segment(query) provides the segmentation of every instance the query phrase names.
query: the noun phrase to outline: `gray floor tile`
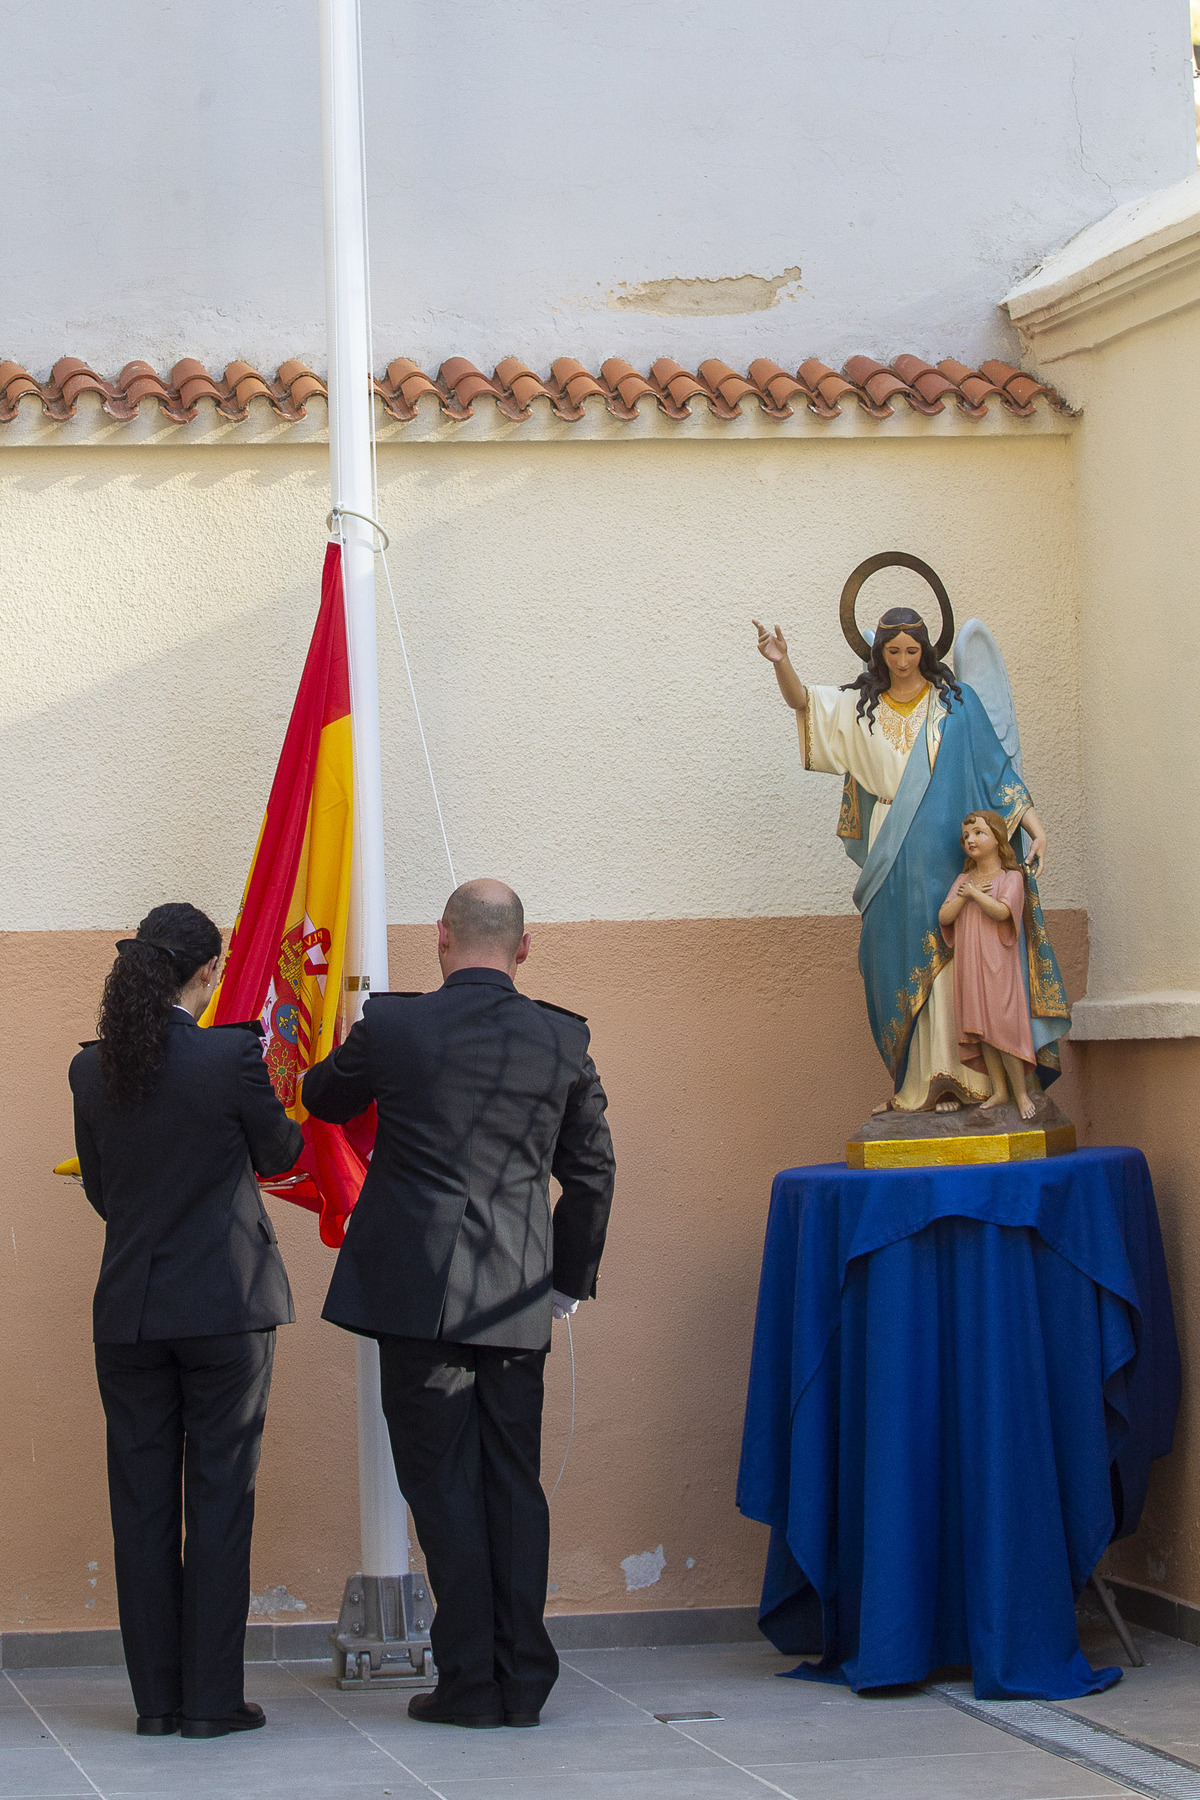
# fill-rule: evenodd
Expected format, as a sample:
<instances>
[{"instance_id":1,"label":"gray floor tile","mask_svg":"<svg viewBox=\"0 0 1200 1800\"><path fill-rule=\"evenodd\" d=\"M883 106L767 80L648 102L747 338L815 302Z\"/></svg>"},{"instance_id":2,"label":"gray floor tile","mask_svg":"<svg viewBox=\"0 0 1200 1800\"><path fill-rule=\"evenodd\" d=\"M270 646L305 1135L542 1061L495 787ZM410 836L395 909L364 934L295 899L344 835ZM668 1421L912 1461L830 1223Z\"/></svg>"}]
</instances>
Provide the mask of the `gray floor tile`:
<instances>
[{"instance_id":1,"label":"gray floor tile","mask_svg":"<svg viewBox=\"0 0 1200 1800\"><path fill-rule=\"evenodd\" d=\"M374 1733L374 1741L391 1751L419 1776L440 1786L445 1781L485 1778L508 1779L554 1774L572 1775L711 1768L714 1759L706 1749L656 1722L646 1723L633 1714L630 1722L619 1726L581 1726L564 1729L465 1731L410 1722Z\"/></svg>"},{"instance_id":2,"label":"gray floor tile","mask_svg":"<svg viewBox=\"0 0 1200 1800\"><path fill-rule=\"evenodd\" d=\"M380 1800L381 1795L393 1795L398 1800L432 1800L428 1787L403 1775L388 1778L382 1786L377 1778L363 1784L357 1781L340 1781L331 1789L327 1777L308 1778L302 1773L292 1773L278 1781L267 1778L256 1780L252 1788L242 1785L217 1785L206 1791L213 1800ZM165 1785L154 1790L153 1800L195 1800L196 1789ZM130 1795L117 1790L106 1791L106 1800L146 1800L142 1794ZM96 1800L95 1794L89 1789L90 1800Z\"/></svg>"},{"instance_id":3,"label":"gray floor tile","mask_svg":"<svg viewBox=\"0 0 1200 1800\"><path fill-rule=\"evenodd\" d=\"M44 1730L57 1734L109 1800L379 1800L385 1793L406 1800L436 1792L451 1800L704 1800L761 1800L773 1789L796 1800L1112 1800L1130 1791L1062 1758L1032 1748L916 1689L856 1697L844 1686L777 1680L777 1673L795 1666L766 1644L571 1652L537 1732L463 1732L410 1722L405 1715L412 1689L341 1693L326 1660L249 1666L246 1692L269 1712L267 1730L208 1742L138 1739L127 1680L122 1669L16 1671L0 1684L0 1800L74 1800L96 1792ZM1067 1704L1072 1711L1185 1756L1199 1735L1200 1651L1143 1633L1148 1665L1105 1695ZM651 1721L653 1712L711 1707L721 1719L674 1730ZM1092 1661L1117 1660L1109 1646L1088 1642Z\"/></svg>"},{"instance_id":4,"label":"gray floor tile","mask_svg":"<svg viewBox=\"0 0 1200 1800\"><path fill-rule=\"evenodd\" d=\"M114 1750L133 1740L140 1755L156 1744L177 1744L181 1739L138 1739L135 1728L136 1716L131 1707L95 1706L45 1707L42 1716L57 1738L76 1754L101 1748ZM349 1721L339 1718L317 1702L301 1697L291 1702L276 1696L268 1703L265 1734L273 1740L284 1739L290 1743L302 1739L343 1739L358 1735ZM240 1741L249 1741L249 1734L236 1734ZM0 1720L0 1743L3 1743L3 1724ZM256 1743L261 1733L254 1733Z\"/></svg>"},{"instance_id":5,"label":"gray floor tile","mask_svg":"<svg viewBox=\"0 0 1200 1800\"><path fill-rule=\"evenodd\" d=\"M54 1744L45 1746L5 1748L0 1754L0 1800L16 1800L20 1796L63 1796L94 1795L94 1790L64 1752Z\"/></svg>"},{"instance_id":6,"label":"gray floor tile","mask_svg":"<svg viewBox=\"0 0 1200 1800\"><path fill-rule=\"evenodd\" d=\"M0 1767L4 1753L10 1749L22 1747L33 1748L54 1740L27 1705L22 1704L19 1710L7 1709L0 1713Z\"/></svg>"},{"instance_id":7,"label":"gray floor tile","mask_svg":"<svg viewBox=\"0 0 1200 1800\"><path fill-rule=\"evenodd\" d=\"M328 1658L318 1663L288 1665L268 1663L250 1664L246 1666L245 1698L256 1700L265 1707L274 1696L285 1697L297 1691L300 1682L314 1685L323 1680L331 1692L338 1692Z\"/></svg>"},{"instance_id":8,"label":"gray floor tile","mask_svg":"<svg viewBox=\"0 0 1200 1800\"><path fill-rule=\"evenodd\" d=\"M304 1770L294 1770L277 1777L269 1774L257 1776L249 1783L242 1777L218 1775L209 1787L199 1790L193 1785L174 1785L167 1775L150 1792L155 1800L194 1800L201 1791L211 1800L379 1800L382 1795L395 1796L395 1800L431 1800L429 1788L400 1772L364 1781L356 1778L338 1779L332 1786L328 1774L309 1775ZM146 1800L146 1790L124 1790L114 1787L103 1790L107 1800ZM92 1800L97 1800L93 1791L88 1790Z\"/></svg>"},{"instance_id":9,"label":"gray floor tile","mask_svg":"<svg viewBox=\"0 0 1200 1800\"><path fill-rule=\"evenodd\" d=\"M706 1708L729 1717L780 1725L837 1719L840 1731L867 1730L870 1722L893 1717L900 1719L946 1711L943 1702L914 1688L900 1697L858 1696L846 1687L831 1687L809 1681L777 1681L770 1676L762 1681L675 1681L668 1679L622 1683L621 1698L651 1714Z\"/></svg>"},{"instance_id":10,"label":"gray floor tile","mask_svg":"<svg viewBox=\"0 0 1200 1800\"><path fill-rule=\"evenodd\" d=\"M542 1712L542 1730L572 1727L587 1728L645 1722L640 1710L619 1697L589 1683L573 1685L559 1682ZM364 1730L391 1728L401 1725L431 1733L434 1727L417 1725L407 1719L408 1692L379 1692L366 1695L344 1694L332 1689L323 1694L323 1699L347 1719Z\"/></svg>"},{"instance_id":11,"label":"gray floor tile","mask_svg":"<svg viewBox=\"0 0 1200 1800\"><path fill-rule=\"evenodd\" d=\"M384 1788L407 1794L417 1785L391 1757L354 1733L352 1741L338 1743L272 1739L268 1731L209 1741L133 1740L133 1751L96 1746L77 1753L81 1762L109 1800L132 1795L141 1800L257 1800L273 1794L340 1796L355 1786L380 1794Z\"/></svg>"},{"instance_id":12,"label":"gray floor tile","mask_svg":"<svg viewBox=\"0 0 1200 1800\"><path fill-rule=\"evenodd\" d=\"M847 1687L769 1680L765 1682L745 1684L713 1680L690 1683L663 1681L623 1684L620 1697L651 1713L681 1710L685 1707L709 1706L726 1714L779 1722L836 1716L847 1721L888 1708L904 1714L933 1710L944 1703L918 1690L890 1690L886 1696L878 1693L856 1696Z\"/></svg>"},{"instance_id":13,"label":"gray floor tile","mask_svg":"<svg viewBox=\"0 0 1200 1800\"><path fill-rule=\"evenodd\" d=\"M0 1713L11 1711L25 1710L25 1701L19 1690L13 1686L5 1674L0 1671Z\"/></svg>"},{"instance_id":14,"label":"gray floor tile","mask_svg":"<svg viewBox=\"0 0 1200 1800\"><path fill-rule=\"evenodd\" d=\"M71 1701L104 1703L116 1699L132 1708L132 1693L124 1669L102 1668L92 1669L77 1668L73 1669L21 1670L6 1672L7 1679L12 1681L21 1696L40 1709L44 1704Z\"/></svg>"},{"instance_id":15,"label":"gray floor tile","mask_svg":"<svg viewBox=\"0 0 1200 1800\"><path fill-rule=\"evenodd\" d=\"M743 1766L772 1762L785 1763L855 1761L923 1756L987 1755L1005 1747L997 1742L996 1729L938 1703L909 1709L893 1705L884 1710L865 1705L850 1708L830 1707L822 1714L786 1722L728 1717L722 1722L686 1724L679 1728L707 1746Z\"/></svg>"},{"instance_id":16,"label":"gray floor tile","mask_svg":"<svg viewBox=\"0 0 1200 1800\"><path fill-rule=\"evenodd\" d=\"M568 1652L561 1658L564 1664L613 1685L664 1679L689 1680L709 1678L734 1679L764 1676L795 1667L798 1657L782 1656L766 1643L756 1644L685 1646Z\"/></svg>"},{"instance_id":17,"label":"gray floor tile","mask_svg":"<svg viewBox=\"0 0 1200 1800\"><path fill-rule=\"evenodd\" d=\"M438 1781L438 1792L448 1800L568 1800L630 1800L769 1800L769 1791L749 1774L717 1763L706 1769L573 1775L565 1796L562 1775L553 1775L458 1782Z\"/></svg>"},{"instance_id":18,"label":"gray floor tile","mask_svg":"<svg viewBox=\"0 0 1200 1800\"><path fill-rule=\"evenodd\" d=\"M724 1657L704 1656L703 1652L639 1651L628 1654L637 1659L624 1667L616 1660L623 1652L604 1652L576 1659L577 1672L613 1690L651 1712L680 1710L686 1707L712 1705L716 1711L738 1705L749 1716L793 1718L836 1702L853 1702L856 1698L845 1684L817 1683L779 1679L779 1672L794 1668L796 1659L754 1654L749 1658L739 1654L749 1647L735 1646ZM914 1689L904 1695L904 1703L938 1704ZM723 1707L716 1707L712 1695L720 1694Z\"/></svg>"},{"instance_id":19,"label":"gray floor tile","mask_svg":"<svg viewBox=\"0 0 1200 1800\"><path fill-rule=\"evenodd\" d=\"M797 1765L751 1764L752 1771L784 1790L794 1800L1089 1800L1093 1797L1121 1800L1132 1791L1080 1767L1034 1749L1017 1749L986 1754L897 1758L885 1762L875 1759Z\"/></svg>"}]
</instances>

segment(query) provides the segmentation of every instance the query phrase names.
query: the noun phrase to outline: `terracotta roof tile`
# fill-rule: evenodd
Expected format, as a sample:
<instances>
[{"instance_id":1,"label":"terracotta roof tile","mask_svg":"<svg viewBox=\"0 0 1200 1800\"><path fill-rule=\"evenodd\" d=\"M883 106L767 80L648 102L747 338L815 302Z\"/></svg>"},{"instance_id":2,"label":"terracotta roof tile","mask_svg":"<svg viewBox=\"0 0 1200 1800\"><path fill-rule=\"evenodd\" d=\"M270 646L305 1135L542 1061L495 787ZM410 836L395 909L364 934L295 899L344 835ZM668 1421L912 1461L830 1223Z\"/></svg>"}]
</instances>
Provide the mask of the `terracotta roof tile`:
<instances>
[{"instance_id":1,"label":"terracotta roof tile","mask_svg":"<svg viewBox=\"0 0 1200 1800\"><path fill-rule=\"evenodd\" d=\"M418 402L430 395L437 407L442 408L448 405L448 392L431 380L412 359L398 358L389 364L384 379L375 378L375 391L391 416L404 421L417 417ZM310 379L314 384L313 391L324 395L325 388L318 378L307 372L300 380ZM281 378L292 365L284 365L280 371Z\"/></svg>"},{"instance_id":2,"label":"terracotta roof tile","mask_svg":"<svg viewBox=\"0 0 1200 1800\"><path fill-rule=\"evenodd\" d=\"M793 408L789 403L793 397L802 397L806 405L811 405L814 397L810 388L769 359L761 358L750 364L749 377L759 391L764 411L776 418L792 417Z\"/></svg>"},{"instance_id":3,"label":"terracotta roof tile","mask_svg":"<svg viewBox=\"0 0 1200 1800\"><path fill-rule=\"evenodd\" d=\"M559 397L555 408L561 417L572 420L584 417L584 403L591 398L607 403L608 391L603 384L575 359L563 356L552 364L552 376L559 389Z\"/></svg>"},{"instance_id":4,"label":"terracotta roof tile","mask_svg":"<svg viewBox=\"0 0 1200 1800\"><path fill-rule=\"evenodd\" d=\"M638 401L644 397L656 398L656 389L629 364L620 358L610 358L603 363L601 373L610 393L610 409L619 417L630 419L638 417ZM614 399L620 402L619 408L611 403Z\"/></svg>"},{"instance_id":5,"label":"terracotta roof tile","mask_svg":"<svg viewBox=\"0 0 1200 1800\"><path fill-rule=\"evenodd\" d=\"M924 412L930 410L927 405L898 373L864 356L850 358L846 365L846 374L855 384L866 391L880 416L890 416L893 410L889 402L897 395L904 395L916 410Z\"/></svg>"},{"instance_id":6,"label":"terracotta roof tile","mask_svg":"<svg viewBox=\"0 0 1200 1800\"><path fill-rule=\"evenodd\" d=\"M854 394L868 411L876 411L869 399L856 390L853 383L844 379L817 359L810 358L800 365L799 376L815 393L811 409L823 418L831 419L840 412L840 400L848 394Z\"/></svg>"},{"instance_id":7,"label":"terracotta roof tile","mask_svg":"<svg viewBox=\"0 0 1200 1800\"><path fill-rule=\"evenodd\" d=\"M994 395L1002 395L1002 389L979 373L952 359L945 359L937 365L939 371L957 386L960 404L963 410L974 416L983 416L986 412L986 401Z\"/></svg>"},{"instance_id":8,"label":"terracotta roof tile","mask_svg":"<svg viewBox=\"0 0 1200 1800\"><path fill-rule=\"evenodd\" d=\"M714 394L719 397L729 417L740 416L740 403L743 398L752 397L759 398L759 392L754 381L749 381L739 375L728 365L716 359L708 359L700 366L699 375Z\"/></svg>"},{"instance_id":9,"label":"terracotta roof tile","mask_svg":"<svg viewBox=\"0 0 1200 1800\"><path fill-rule=\"evenodd\" d=\"M514 356L501 361L490 376L464 357L448 358L433 378L409 358L396 358L373 386L387 416L404 423L416 419L422 402L450 422L470 419L478 402L490 400L503 416L516 423L530 420L536 401L565 423L584 419L588 404L601 406L617 420L633 421L644 405L674 421L686 421L699 407L726 422L744 416L747 404L775 420L790 418L798 405L829 422L850 405L881 421L901 407L926 416L942 412L951 400L966 416L982 419L993 399L1017 417L1032 417L1039 398L1058 411L1066 404L1051 388L1009 364L993 359L975 369L949 358L933 365L906 353L887 366L863 355L850 358L841 372L812 357L793 372L766 357L754 360L746 376L714 357L692 372L668 357L658 359L647 377L621 358L608 358L597 375L572 357L559 357L545 378ZM244 361L232 361L218 378L195 359L181 359L164 380L148 362L132 361L110 382L79 358L63 357L42 382L14 361L0 362L0 423L16 420L22 404L39 405L44 416L64 422L75 416L80 396L94 393L111 418L131 421L146 402L180 425L197 419L202 401L230 422L242 421L263 404L286 422L303 420L308 400L327 396L324 380L299 359L283 362L272 380Z\"/></svg>"},{"instance_id":10,"label":"terracotta roof tile","mask_svg":"<svg viewBox=\"0 0 1200 1800\"><path fill-rule=\"evenodd\" d=\"M956 393L955 384L936 368L913 355L903 354L895 359L893 366L896 371L925 402L929 413L944 411L944 396Z\"/></svg>"},{"instance_id":11,"label":"terracotta roof tile","mask_svg":"<svg viewBox=\"0 0 1200 1800\"><path fill-rule=\"evenodd\" d=\"M1055 410L1061 410L1065 404L1053 389L1012 366L1000 361L992 360L981 364L980 372L1000 388L1002 399L1010 410L1022 416L1030 416L1033 410L1032 401L1039 396L1045 396Z\"/></svg>"},{"instance_id":12,"label":"terracotta roof tile","mask_svg":"<svg viewBox=\"0 0 1200 1800\"><path fill-rule=\"evenodd\" d=\"M220 387L199 362L193 359L183 359L172 368L171 378L178 390L180 405L190 413L199 399L208 399L219 405L223 397Z\"/></svg>"}]
</instances>

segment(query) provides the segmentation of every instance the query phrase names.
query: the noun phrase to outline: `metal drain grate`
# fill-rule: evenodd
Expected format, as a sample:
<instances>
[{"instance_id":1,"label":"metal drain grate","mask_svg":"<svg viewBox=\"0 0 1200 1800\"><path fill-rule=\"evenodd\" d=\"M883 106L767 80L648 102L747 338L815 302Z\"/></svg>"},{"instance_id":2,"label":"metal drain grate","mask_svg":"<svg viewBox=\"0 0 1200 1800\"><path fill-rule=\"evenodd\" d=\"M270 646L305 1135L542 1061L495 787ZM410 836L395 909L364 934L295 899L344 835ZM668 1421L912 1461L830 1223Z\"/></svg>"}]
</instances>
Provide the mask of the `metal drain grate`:
<instances>
[{"instance_id":1,"label":"metal drain grate","mask_svg":"<svg viewBox=\"0 0 1200 1800\"><path fill-rule=\"evenodd\" d=\"M1146 1746L1043 1701L979 1701L968 1682L925 1683L925 1689L962 1711L1028 1743L1118 1782L1156 1800L1200 1800L1200 1770L1167 1752Z\"/></svg>"}]
</instances>

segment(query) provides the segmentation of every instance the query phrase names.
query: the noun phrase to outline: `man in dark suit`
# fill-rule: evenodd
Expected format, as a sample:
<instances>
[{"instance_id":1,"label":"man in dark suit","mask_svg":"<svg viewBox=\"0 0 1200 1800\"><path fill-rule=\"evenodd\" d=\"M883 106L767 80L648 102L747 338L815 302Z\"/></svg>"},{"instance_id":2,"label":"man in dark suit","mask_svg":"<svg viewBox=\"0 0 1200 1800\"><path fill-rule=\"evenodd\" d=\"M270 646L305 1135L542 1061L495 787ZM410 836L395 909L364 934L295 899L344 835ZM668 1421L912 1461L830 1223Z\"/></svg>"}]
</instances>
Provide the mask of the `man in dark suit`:
<instances>
[{"instance_id":1,"label":"man in dark suit","mask_svg":"<svg viewBox=\"0 0 1200 1800\"><path fill-rule=\"evenodd\" d=\"M108 1466L120 1624L140 1733L212 1737L263 1725L262 1709L244 1702L244 1657L255 1477L270 1385L276 1326L295 1318L286 1271L254 1176L288 1170L303 1147L302 1135L272 1091L258 1039L248 1030L199 1030L196 1020L210 999L218 957L207 957L206 925L220 950L220 936L202 914L181 906L155 909L158 934L130 939L105 991L105 1011L127 1027L121 1043L136 1055L127 1024L161 1010L160 1060L146 1093L116 1098L105 1082L101 1044L84 1047L70 1065L77 1149L86 1196L105 1223L105 1245L93 1306L96 1367L107 1423Z\"/></svg>"},{"instance_id":2,"label":"man in dark suit","mask_svg":"<svg viewBox=\"0 0 1200 1800\"><path fill-rule=\"evenodd\" d=\"M444 986L426 995L375 995L342 1046L305 1076L303 1104L320 1119L344 1122L377 1103L378 1128L374 1153L330 1286L323 1317L380 1342L382 1396L400 1487L412 1512L437 1607L431 1637L439 1674L437 1692L412 1698L412 1717L461 1725L535 1725L559 1668L544 1622L550 1519L539 1477L543 1374L552 1321L594 1294L613 1191L614 1162L602 1088L588 1052L589 1033L582 1017L520 995L512 979L529 950L521 901L502 883L476 880L454 891L437 929ZM552 1215L548 1187L553 1174L563 1189Z\"/></svg>"}]
</instances>

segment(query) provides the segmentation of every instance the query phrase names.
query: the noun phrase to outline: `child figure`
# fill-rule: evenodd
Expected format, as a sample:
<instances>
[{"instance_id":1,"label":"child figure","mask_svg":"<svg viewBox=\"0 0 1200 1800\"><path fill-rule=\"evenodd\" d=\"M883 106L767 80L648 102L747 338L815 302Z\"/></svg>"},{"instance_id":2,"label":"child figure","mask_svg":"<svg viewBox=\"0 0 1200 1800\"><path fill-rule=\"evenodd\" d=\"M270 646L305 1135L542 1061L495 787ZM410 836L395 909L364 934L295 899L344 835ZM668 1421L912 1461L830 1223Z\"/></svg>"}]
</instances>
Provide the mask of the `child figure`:
<instances>
[{"instance_id":1,"label":"child figure","mask_svg":"<svg viewBox=\"0 0 1200 1800\"><path fill-rule=\"evenodd\" d=\"M1036 1107L1028 1091L1028 1073L1037 1067L1021 961L1019 932L1025 901L1025 880L1001 818L991 811L971 813L963 822L962 841L966 856L965 873L957 879L938 915L944 938L954 949L954 997L960 1056L964 1064L990 1076L992 1095L981 1103L981 1110L995 1108L1008 1100L1008 1083L1021 1118L1032 1118Z\"/></svg>"}]
</instances>

